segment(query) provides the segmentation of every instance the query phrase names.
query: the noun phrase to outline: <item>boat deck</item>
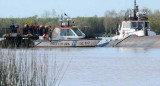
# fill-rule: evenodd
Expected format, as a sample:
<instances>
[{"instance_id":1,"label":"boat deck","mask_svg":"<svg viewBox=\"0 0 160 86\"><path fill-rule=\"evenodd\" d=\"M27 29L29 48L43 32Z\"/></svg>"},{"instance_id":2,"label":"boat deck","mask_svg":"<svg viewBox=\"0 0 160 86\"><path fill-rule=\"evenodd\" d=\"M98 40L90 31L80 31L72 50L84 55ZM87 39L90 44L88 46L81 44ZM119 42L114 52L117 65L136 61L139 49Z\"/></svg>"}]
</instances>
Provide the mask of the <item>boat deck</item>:
<instances>
[{"instance_id":1,"label":"boat deck","mask_svg":"<svg viewBox=\"0 0 160 86\"><path fill-rule=\"evenodd\" d=\"M34 43L35 46L33 47L93 47L97 46L97 44L102 40L100 39L81 39L77 40L35 40Z\"/></svg>"},{"instance_id":2,"label":"boat deck","mask_svg":"<svg viewBox=\"0 0 160 86\"><path fill-rule=\"evenodd\" d=\"M157 36L145 36L141 37L135 36L129 36L129 37L122 40L112 41L109 43L110 44L105 47L160 47L160 35L155 35Z\"/></svg>"}]
</instances>

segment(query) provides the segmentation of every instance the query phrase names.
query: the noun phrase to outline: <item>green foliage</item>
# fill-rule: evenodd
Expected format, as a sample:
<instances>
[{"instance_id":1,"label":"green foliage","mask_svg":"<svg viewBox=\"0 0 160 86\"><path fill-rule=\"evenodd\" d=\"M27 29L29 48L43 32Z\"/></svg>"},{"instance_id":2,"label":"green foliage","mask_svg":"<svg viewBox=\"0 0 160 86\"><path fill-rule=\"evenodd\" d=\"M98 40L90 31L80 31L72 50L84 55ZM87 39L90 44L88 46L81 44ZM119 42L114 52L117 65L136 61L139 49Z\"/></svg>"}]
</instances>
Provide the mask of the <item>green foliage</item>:
<instances>
[{"instance_id":1,"label":"green foliage","mask_svg":"<svg viewBox=\"0 0 160 86\"><path fill-rule=\"evenodd\" d=\"M160 32L160 11L159 10L155 10L155 12L151 13L149 16L149 20L151 25L151 29L157 33L159 36Z\"/></svg>"},{"instance_id":2,"label":"green foliage","mask_svg":"<svg viewBox=\"0 0 160 86\"><path fill-rule=\"evenodd\" d=\"M113 36L116 32L117 27L118 29L118 23L119 23L123 20L126 15L127 13L128 15L129 10L124 11L124 10L117 12L113 10L114 11L106 11L106 12L104 17L97 17L96 15L92 17L81 17L73 18L74 23L75 25L80 27L81 30L85 33L87 37L108 36ZM48 14L46 10L44 17L42 18L38 18L38 16L36 15L32 17L24 18L0 18L0 30L2 33L2 28L9 28L10 24L13 23L20 26L20 28L23 28L24 24L27 23L30 25L37 23L39 25L48 25L53 27L51 28L55 28L55 27L60 25L59 19L56 14L55 10L51 10L53 11L49 13ZM151 29L157 33L158 34L160 34L160 12L159 10L155 10L153 13L150 9L145 8L140 11L142 11L147 12L149 16L148 16L149 18ZM53 14L51 15L49 17L49 14ZM1 32L0 34L2 34ZM50 17L51 16L53 17Z\"/></svg>"},{"instance_id":3,"label":"green foliage","mask_svg":"<svg viewBox=\"0 0 160 86\"><path fill-rule=\"evenodd\" d=\"M112 34L116 34L116 29L118 29L118 24L122 19L122 18L125 16L121 14L124 14L122 10L120 13L116 13L113 9L113 11L107 11L105 15L104 22L105 30L105 34L103 35L108 36L112 36Z\"/></svg>"},{"instance_id":4,"label":"green foliage","mask_svg":"<svg viewBox=\"0 0 160 86\"><path fill-rule=\"evenodd\" d=\"M103 17L99 17L95 16L93 17L78 17L73 19L73 20L78 27L79 25L81 30L82 28L82 30L88 37L93 36L93 37L100 36L105 33L104 25L103 24L104 19ZM51 28L55 28L55 27L60 25L59 18L37 18L37 16L32 16L34 17L24 18L0 18L0 28L9 28L10 24L13 23L16 25L19 25L21 29L22 27L23 29L24 24L27 23L30 25L35 24L33 23L37 23L39 25L48 25L53 27Z\"/></svg>"},{"instance_id":5,"label":"green foliage","mask_svg":"<svg viewBox=\"0 0 160 86\"><path fill-rule=\"evenodd\" d=\"M129 10L123 11L123 10L119 12L115 12L114 10L112 11L107 11L104 18L105 33L103 36L112 36L113 33L114 35L117 28L118 30L118 23L119 23L127 16L125 15L129 15ZM159 10L155 10L153 13L150 9L145 8L140 11L145 12L149 13L148 14L148 16L150 23L151 29L157 33L159 36L160 32L160 12Z\"/></svg>"},{"instance_id":6,"label":"green foliage","mask_svg":"<svg viewBox=\"0 0 160 86\"><path fill-rule=\"evenodd\" d=\"M103 24L104 18L103 17L99 17L95 16L93 17L79 17L74 19L74 21L76 25L81 27L82 30L86 35L88 37L94 36L93 37L101 36L103 36L101 35L105 33L105 29Z\"/></svg>"},{"instance_id":7,"label":"green foliage","mask_svg":"<svg viewBox=\"0 0 160 86\"><path fill-rule=\"evenodd\" d=\"M33 17L25 18L0 18L0 28L9 28L10 24L13 23L16 25L19 25L22 29L24 25L26 23L28 23L30 25L34 24L35 23L39 24L40 25L46 25L57 26L58 20L58 18L38 18L34 16Z\"/></svg>"}]
</instances>

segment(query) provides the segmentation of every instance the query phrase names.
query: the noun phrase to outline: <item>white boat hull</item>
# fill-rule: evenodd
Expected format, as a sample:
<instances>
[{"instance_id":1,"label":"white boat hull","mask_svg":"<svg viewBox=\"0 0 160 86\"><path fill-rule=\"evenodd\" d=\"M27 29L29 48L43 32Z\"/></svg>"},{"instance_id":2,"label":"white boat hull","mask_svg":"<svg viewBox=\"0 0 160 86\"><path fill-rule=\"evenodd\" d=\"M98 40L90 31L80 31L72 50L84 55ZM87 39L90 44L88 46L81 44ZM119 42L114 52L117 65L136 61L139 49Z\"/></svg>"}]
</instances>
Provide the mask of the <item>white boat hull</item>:
<instances>
[{"instance_id":1,"label":"white boat hull","mask_svg":"<svg viewBox=\"0 0 160 86\"><path fill-rule=\"evenodd\" d=\"M131 35L144 36L145 36L145 34L143 30L139 30L141 31L134 31L136 32L129 34ZM156 34L156 33L150 30L146 31L148 32L148 36L155 36Z\"/></svg>"},{"instance_id":2,"label":"white boat hull","mask_svg":"<svg viewBox=\"0 0 160 86\"><path fill-rule=\"evenodd\" d=\"M143 30L138 31L128 32L124 35L122 34L112 37L112 40L120 40L125 38L131 35L135 35L140 37L145 36L145 34ZM156 36L156 33L150 30L148 30L148 36Z\"/></svg>"},{"instance_id":3,"label":"white boat hull","mask_svg":"<svg viewBox=\"0 0 160 86\"><path fill-rule=\"evenodd\" d=\"M56 40L50 41L44 40L42 41L38 40L34 42L34 46L37 47L93 47L97 46L97 45L100 41L100 39L89 40L85 39L83 40L62 40L64 41L60 40Z\"/></svg>"}]
</instances>

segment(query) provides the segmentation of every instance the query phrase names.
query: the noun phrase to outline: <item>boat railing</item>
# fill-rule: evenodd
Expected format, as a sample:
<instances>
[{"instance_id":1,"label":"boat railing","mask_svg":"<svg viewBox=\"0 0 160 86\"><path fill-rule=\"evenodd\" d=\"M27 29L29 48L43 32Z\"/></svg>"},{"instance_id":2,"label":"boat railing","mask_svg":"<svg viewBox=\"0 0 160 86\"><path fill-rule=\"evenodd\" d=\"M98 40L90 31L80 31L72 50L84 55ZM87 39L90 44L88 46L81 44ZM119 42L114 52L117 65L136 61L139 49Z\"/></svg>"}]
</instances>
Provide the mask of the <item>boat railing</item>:
<instances>
[{"instance_id":1,"label":"boat railing","mask_svg":"<svg viewBox=\"0 0 160 86\"><path fill-rule=\"evenodd\" d=\"M3 37L3 33L4 34L12 33L11 32L10 28L1 28L0 31L0 37Z\"/></svg>"}]
</instances>

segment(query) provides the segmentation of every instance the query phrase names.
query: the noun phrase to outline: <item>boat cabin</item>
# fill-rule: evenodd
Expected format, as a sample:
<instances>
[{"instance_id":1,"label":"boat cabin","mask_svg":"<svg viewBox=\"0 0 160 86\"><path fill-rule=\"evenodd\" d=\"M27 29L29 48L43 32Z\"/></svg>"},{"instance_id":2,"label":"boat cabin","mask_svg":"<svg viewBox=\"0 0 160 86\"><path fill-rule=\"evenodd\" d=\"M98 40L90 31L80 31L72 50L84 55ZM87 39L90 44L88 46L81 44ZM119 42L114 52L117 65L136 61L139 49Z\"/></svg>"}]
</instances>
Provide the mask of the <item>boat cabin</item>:
<instances>
[{"instance_id":1,"label":"boat cabin","mask_svg":"<svg viewBox=\"0 0 160 86\"><path fill-rule=\"evenodd\" d=\"M72 19L67 19L67 24L66 22L62 23L64 22L61 22L61 26L56 27L53 31L52 34L52 39L50 40L76 40L85 38L85 34L78 28L80 27L74 26L73 27L73 23Z\"/></svg>"},{"instance_id":2,"label":"boat cabin","mask_svg":"<svg viewBox=\"0 0 160 86\"><path fill-rule=\"evenodd\" d=\"M150 26L150 22L148 21L148 17L146 12L139 12L138 6L136 4L136 0L135 1L135 2L134 6L135 4L134 9L133 11L135 12L130 12L128 16L129 17L126 17L124 21L122 21L119 25L118 32L116 32L120 34L117 34L121 36L118 38L124 38L130 35L145 36L153 36L157 34L151 30ZM134 14L131 14L132 13Z\"/></svg>"},{"instance_id":3,"label":"boat cabin","mask_svg":"<svg viewBox=\"0 0 160 86\"><path fill-rule=\"evenodd\" d=\"M150 29L150 22L148 21L123 21L121 25L120 24L118 29L120 32L122 28L123 31L137 31L145 29Z\"/></svg>"},{"instance_id":4,"label":"boat cabin","mask_svg":"<svg viewBox=\"0 0 160 86\"><path fill-rule=\"evenodd\" d=\"M85 34L78 28L80 27L74 26L72 25L73 21L72 23L72 19L67 19L67 24L65 21L65 23L61 21L61 26L57 26L52 32L52 34L50 38L50 40L77 40L85 38ZM39 36L40 41L41 40L44 40L45 36Z\"/></svg>"},{"instance_id":5,"label":"boat cabin","mask_svg":"<svg viewBox=\"0 0 160 86\"><path fill-rule=\"evenodd\" d=\"M75 40L78 39L76 40L80 39L85 38L85 35L78 27L74 26L64 26L62 27L56 27L53 32L52 35L52 40Z\"/></svg>"},{"instance_id":6,"label":"boat cabin","mask_svg":"<svg viewBox=\"0 0 160 86\"><path fill-rule=\"evenodd\" d=\"M126 16L129 16L125 18L125 20L120 23L118 28L116 32L117 34L118 35L112 38L113 40L126 38L127 37L131 35L142 36L155 36L156 34L155 32L151 30L150 26L150 22L148 21L148 17L146 12L139 12L138 6L136 4L136 0L135 0L134 9L132 13L130 10L129 15Z\"/></svg>"},{"instance_id":7,"label":"boat cabin","mask_svg":"<svg viewBox=\"0 0 160 86\"><path fill-rule=\"evenodd\" d=\"M156 35L156 33L152 31L151 30L150 26L150 22L149 22L147 17L145 17L137 15L137 19L139 20L129 20L121 21L123 22L119 24L119 26L118 30L120 34L124 36L125 35L126 36L130 35L145 36L152 36ZM137 14L144 15L146 14L141 13L137 13Z\"/></svg>"}]
</instances>

